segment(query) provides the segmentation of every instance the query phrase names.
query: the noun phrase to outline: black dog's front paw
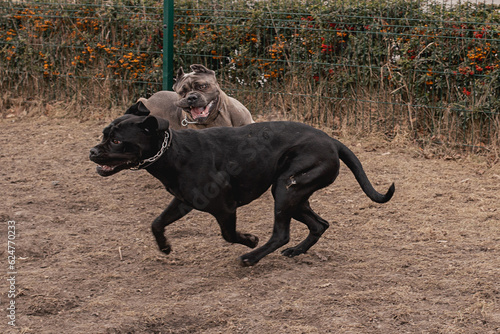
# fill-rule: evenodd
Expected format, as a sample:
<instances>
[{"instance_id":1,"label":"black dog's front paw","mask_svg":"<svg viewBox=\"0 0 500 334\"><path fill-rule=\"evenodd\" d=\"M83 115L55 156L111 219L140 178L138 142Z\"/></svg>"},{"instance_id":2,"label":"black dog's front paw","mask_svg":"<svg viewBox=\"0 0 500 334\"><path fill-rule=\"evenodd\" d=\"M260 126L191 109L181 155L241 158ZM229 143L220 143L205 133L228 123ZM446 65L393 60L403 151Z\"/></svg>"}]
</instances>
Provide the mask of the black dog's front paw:
<instances>
[{"instance_id":1,"label":"black dog's front paw","mask_svg":"<svg viewBox=\"0 0 500 334\"><path fill-rule=\"evenodd\" d=\"M160 248L160 251L167 255L170 254L171 250L172 252L172 247L171 249L170 245L165 246L167 247Z\"/></svg>"},{"instance_id":2,"label":"black dog's front paw","mask_svg":"<svg viewBox=\"0 0 500 334\"><path fill-rule=\"evenodd\" d=\"M244 244L249 247L251 248L255 248L258 244L259 243L259 239L257 236L250 234L242 234L242 236L245 240Z\"/></svg>"},{"instance_id":3,"label":"black dog's front paw","mask_svg":"<svg viewBox=\"0 0 500 334\"><path fill-rule=\"evenodd\" d=\"M302 254L306 252L300 248L293 247L285 249L281 253L282 255L288 257L294 257Z\"/></svg>"},{"instance_id":4,"label":"black dog's front paw","mask_svg":"<svg viewBox=\"0 0 500 334\"><path fill-rule=\"evenodd\" d=\"M252 266L256 264L259 261L256 261L250 258L251 257L247 257L244 255L239 257L240 263L241 266L246 267Z\"/></svg>"}]
</instances>

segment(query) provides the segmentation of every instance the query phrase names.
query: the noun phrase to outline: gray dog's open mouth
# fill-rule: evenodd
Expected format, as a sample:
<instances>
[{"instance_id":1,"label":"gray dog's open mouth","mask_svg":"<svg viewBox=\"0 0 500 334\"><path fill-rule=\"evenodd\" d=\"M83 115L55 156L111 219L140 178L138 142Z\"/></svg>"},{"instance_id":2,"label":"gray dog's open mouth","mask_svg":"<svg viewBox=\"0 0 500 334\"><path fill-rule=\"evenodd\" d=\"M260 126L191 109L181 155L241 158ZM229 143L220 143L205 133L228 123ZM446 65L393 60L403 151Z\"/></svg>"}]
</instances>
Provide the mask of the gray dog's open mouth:
<instances>
[{"instance_id":1,"label":"gray dog's open mouth","mask_svg":"<svg viewBox=\"0 0 500 334\"><path fill-rule=\"evenodd\" d=\"M217 98L216 100L212 100L209 104L204 107L191 107L189 110L191 116L194 120L201 119L205 118L209 116L212 108L214 107L216 102L217 102Z\"/></svg>"}]
</instances>

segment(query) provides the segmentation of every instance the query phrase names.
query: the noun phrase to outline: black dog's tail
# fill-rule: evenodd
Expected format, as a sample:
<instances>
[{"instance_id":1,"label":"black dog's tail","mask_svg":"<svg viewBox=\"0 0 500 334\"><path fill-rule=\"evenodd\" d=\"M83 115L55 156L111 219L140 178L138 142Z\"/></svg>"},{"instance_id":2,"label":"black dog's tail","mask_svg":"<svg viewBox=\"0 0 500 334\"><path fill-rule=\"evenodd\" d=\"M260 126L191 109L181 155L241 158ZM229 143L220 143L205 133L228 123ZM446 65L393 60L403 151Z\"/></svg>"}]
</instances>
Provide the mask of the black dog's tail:
<instances>
[{"instance_id":1,"label":"black dog's tail","mask_svg":"<svg viewBox=\"0 0 500 334\"><path fill-rule=\"evenodd\" d=\"M338 149L339 157L348 167L352 172L360 185L364 193L373 201L379 203L384 203L389 201L392 197L394 193L395 189L394 182L390 187L386 194L384 195L376 191L373 187L365 173L360 161L351 150L339 141L335 141Z\"/></svg>"}]
</instances>

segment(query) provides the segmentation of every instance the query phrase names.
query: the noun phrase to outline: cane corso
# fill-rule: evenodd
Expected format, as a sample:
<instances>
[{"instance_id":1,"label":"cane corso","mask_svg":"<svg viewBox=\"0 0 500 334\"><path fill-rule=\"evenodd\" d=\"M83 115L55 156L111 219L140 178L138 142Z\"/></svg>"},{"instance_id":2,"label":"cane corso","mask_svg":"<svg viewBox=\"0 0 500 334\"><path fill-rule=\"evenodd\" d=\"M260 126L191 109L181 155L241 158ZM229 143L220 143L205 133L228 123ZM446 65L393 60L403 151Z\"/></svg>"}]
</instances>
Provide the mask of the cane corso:
<instances>
[{"instance_id":1,"label":"cane corso","mask_svg":"<svg viewBox=\"0 0 500 334\"><path fill-rule=\"evenodd\" d=\"M189 128L196 129L202 129L210 127L229 126L235 127L253 123L252 116L246 107L237 100L225 94L218 85L214 71L208 69L202 65L195 64L190 66L192 72L184 73L182 67L178 70L177 77L173 88L175 92L165 91L159 91L147 99L141 98L127 110L125 114L134 114L143 113L146 109L150 111L152 115L166 119L170 122L170 128L177 130Z\"/></svg>"},{"instance_id":2,"label":"cane corso","mask_svg":"<svg viewBox=\"0 0 500 334\"><path fill-rule=\"evenodd\" d=\"M241 264L245 266L254 265L265 256L288 243L291 218L297 219L309 228L309 235L298 245L283 250L282 254L291 258L304 253L315 244L330 225L310 208L309 198L314 192L331 184L339 174L340 159L349 167L365 194L373 201L380 203L388 202L393 195L395 188L393 183L385 194L379 193L373 188L356 156L344 145L321 131L304 124L291 122L271 122L255 123L241 127L219 127L201 130L189 130L177 131L170 129L168 121L154 116L141 116L129 114L118 118L103 130L102 142L90 150L90 159L97 164L97 172L102 176L109 176L126 169L144 169L162 182L168 192L175 196L167 208L152 222L152 230L160 250L166 254L171 253L171 247L164 234L165 227L184 216L193 209L210 213L216 218L224 239L232 243L239 243L255 249L259 240L257 236L239 232L236 228L236 211L238 207L248 204L259 197L270 187L274 198L274 228L270 240L262 246L240 257Z\"/></svg>"}]
</instances>

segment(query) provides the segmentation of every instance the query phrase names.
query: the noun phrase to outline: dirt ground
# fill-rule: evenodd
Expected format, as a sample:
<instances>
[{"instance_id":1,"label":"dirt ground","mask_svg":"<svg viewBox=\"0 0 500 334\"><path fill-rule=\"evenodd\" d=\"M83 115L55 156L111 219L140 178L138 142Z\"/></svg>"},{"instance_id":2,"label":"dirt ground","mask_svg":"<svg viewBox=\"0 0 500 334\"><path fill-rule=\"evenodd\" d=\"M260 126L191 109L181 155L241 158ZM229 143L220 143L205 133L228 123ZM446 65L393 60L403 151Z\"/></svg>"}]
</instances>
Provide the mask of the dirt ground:
<instances>
[{"instance_id":1,"label":"dirt ground","mask_svg":"<svg viewBox=\"0 0 500 334\"><path fill-rule=\"evenodd\" d=\"M8 279L7 242L8 221L16 221L16 314L16 328L8 325L8 285L5 277L0 284L0 333L327 333L500 333L500 164L489 165L480 157L456 157L452 159L430 159L417 147L372 140L341 138L359 157L376 188L384 193L392 181L396 183L396 194L390 202L382 205L372 203L362 192L347 167L342 164L340 176L333 185L316 193L312 199L312 207L332 225L308 254L289 259L276 252L266 257L254 267L240 267L236 258L248 250L243 246L226 243L222 238L215 220L207 214L194 212L166 229L174 250L168 257L158 251L150 230L151 223L172 198L146 171L125 171L108 178L97 176L94 163L88 161L88 150L96 144L106 122L47 119L0 121L0 148L2 205L0 211L0 272ZM239 209L239 230L259 235L262 243L268 239L272 230L273 202L269 192L251 204ZM301 223L292 222L292 245L305 238L306 231Z\"/></svg>"}]
</instances>

